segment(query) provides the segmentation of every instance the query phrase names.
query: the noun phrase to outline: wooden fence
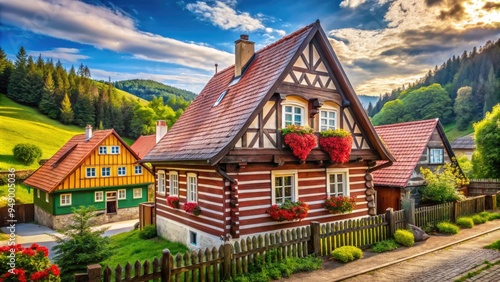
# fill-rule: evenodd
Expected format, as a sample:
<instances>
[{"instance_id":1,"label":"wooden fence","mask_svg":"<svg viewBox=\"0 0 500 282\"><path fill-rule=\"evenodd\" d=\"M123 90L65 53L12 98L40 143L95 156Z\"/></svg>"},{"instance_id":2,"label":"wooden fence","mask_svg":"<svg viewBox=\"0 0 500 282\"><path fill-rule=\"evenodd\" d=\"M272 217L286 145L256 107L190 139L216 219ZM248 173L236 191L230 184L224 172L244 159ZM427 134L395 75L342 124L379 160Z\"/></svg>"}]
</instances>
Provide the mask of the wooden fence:
<instances>
[{"instance_id":1,"label":"wooden fence","mask_svg":"<svg viewBox=\"0 0 500 282\"><path fill-rule=\"evenodd\" d=\"M450 221L455 222L457 218L485 211L487 208L487 199L492 202L494 197L496 202L496 196L483 196L485 195L465 199L466 200L447 203L431 206L416 208L415 211L415 225L422 227L428 224L435 224L441 221ZM495 207L488 207L489 210Z\"/></svg>"},{"instance_id":2,"label":"wooden fence","mask_svg":"<svg viewBox=\"0 0 500 282\"><path fill-rule=\"evenodd\" d=\"M496 194L500 192L500 179L471 179L469 184L468 187L468 195L472 196L483 195L491 195Z\"/></svg>"},{"instance_id":3,"label":"wooden fence","mask_svg":"<svg viewBox=\"0 0 500 282\"><path fill-rule=\"evenodd\" d=\"M34 221L34 204L20 204L14 206L14 211L13 215L16 217L12 218L10 216L9 207L1 207L0 210L0 227L10 225L11 222L7 220L16 220L15 223L23 223L30 222Z\"/></svg>"}]
</instances>

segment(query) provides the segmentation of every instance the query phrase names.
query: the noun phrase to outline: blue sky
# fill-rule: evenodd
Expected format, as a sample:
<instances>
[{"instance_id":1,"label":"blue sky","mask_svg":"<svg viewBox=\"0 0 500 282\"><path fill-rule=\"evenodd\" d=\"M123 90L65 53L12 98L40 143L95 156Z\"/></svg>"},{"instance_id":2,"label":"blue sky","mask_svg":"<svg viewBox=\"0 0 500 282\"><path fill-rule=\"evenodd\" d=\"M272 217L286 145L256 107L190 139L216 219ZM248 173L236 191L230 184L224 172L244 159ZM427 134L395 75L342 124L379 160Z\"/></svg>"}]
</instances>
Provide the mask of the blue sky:
<instances>
[{"instance_id":1,"label":"blue sky","mask_svg":"<svg viewBox=\"0 0 500 282\"><path fill-rule=\"evenodd\" d=\"M357 94L377 95L416 80L437 64L441 64L449 57L485 44L487 40L497 40L500 36L500 1L462 0L319 0L295 1L222 0L218 1L122 0L109 1L99 0L74 1L68 0L3 0L0 4L0 45L13 61L20 46L24 46L31 55L60 60L67 67L83 63L89 67L93 78L113 81L136 78L151 79L198 93L213 74L215 62L222 69L234 63L234 41L242 34L249 34L251 40L255 42L257 50L302 27L319 19Z\"/></svg>"}]
</instances>

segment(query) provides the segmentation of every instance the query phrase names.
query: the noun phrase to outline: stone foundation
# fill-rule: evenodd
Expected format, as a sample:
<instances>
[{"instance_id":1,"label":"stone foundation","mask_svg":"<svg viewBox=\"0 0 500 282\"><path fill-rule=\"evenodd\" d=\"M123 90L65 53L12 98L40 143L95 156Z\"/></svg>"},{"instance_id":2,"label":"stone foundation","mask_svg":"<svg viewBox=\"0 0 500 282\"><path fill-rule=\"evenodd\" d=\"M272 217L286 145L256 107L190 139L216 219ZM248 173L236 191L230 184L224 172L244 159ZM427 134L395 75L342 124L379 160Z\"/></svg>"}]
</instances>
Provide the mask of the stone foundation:
<instances>
[{"instance_id":1,"label":"stone foundation","mask_svg":"<svg viewBox=\"0 0 500 282\"><path fill-rule=\"evenodd\" d=\"M72 214L60 215L55 216L50 214L35 204L35 221L39 224L50 228L56 230L61 230L71 222L73 216ZM138 219L139 215L139 207L133 207L131 208L124 208L118 209L117 214L107 214L103 211L97 211L98 216L95 217L95 223L99 225L107 223L115 222L133 219Z\"/></svg>"}]
</instances>

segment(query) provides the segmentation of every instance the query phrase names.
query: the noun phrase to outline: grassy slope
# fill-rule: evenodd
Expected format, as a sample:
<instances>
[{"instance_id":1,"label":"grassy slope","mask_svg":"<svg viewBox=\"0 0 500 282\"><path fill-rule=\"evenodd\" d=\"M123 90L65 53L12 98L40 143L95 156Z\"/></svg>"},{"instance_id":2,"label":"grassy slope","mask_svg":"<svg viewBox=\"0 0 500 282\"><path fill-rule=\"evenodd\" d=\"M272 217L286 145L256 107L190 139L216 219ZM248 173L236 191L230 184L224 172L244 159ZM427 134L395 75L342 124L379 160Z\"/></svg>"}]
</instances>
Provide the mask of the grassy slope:
<instances>
[{"instance_id":1,"label":"grassy slope","mask_svg":"<svg viewBox=\"0 0 500 282\"><path fill-rule=\"evenodd\" d=\"M465 136L474 132L474 131L471 125L465 130L461 131L457 129L456 124L456 122L454 122L443 126L444 128L445 133L450 143L454 140L460 137Z\"/></svg>"},{"instance_id":2,"label":"grassy slope","mask_svg":"<svg viewBox=\"0 0 500 282\"><path fill-rule=\"evenodd\" d=\"M16 204L26 204L33 203L34 199L33 200L34 191L32 188L28 193L28 188L26 185L22 184L16 184ZM7 205L7 195L8 187L9 186L5 185L4 186L0 186L0 207L3 207Z\"/></svg>"},{"instance_id":3,"label":"grassy slope","mask_svg":"<svg viewBox=\"0 0 500 282\"><path fill-rule=\"evenodd\" d=\"M148 104L149 102L146 100L134 95L130 93L117 88L114 88L115 93L119 94L118 95L118 97L123 96L130 100L135 100L139 99L140 103L144 105ZM104 87L104 83L103 83L99 81L93 81L99 90L100 90Z\"/></svg>"},{"instance_id":4,"label":"grassy slope","mask_svg":"<svg viewBox=\"0 0 500 282\"><path fill-rule=\"evenodd\" d=\"M53 120L42 114L36 109L16 103L9 99L4 95L0 94L0 136L0 170L6 170L14 166L17 170L24 169L35 169L39 167L38 163L27 166L14 159L12 151L13 147L19 143L32 143L37 145L42 149L43 153L42 158L45 159L49 158L73 136L84 132L84 129L74 126L64 125L58 121Z\"/></svg>"}]
</instances>

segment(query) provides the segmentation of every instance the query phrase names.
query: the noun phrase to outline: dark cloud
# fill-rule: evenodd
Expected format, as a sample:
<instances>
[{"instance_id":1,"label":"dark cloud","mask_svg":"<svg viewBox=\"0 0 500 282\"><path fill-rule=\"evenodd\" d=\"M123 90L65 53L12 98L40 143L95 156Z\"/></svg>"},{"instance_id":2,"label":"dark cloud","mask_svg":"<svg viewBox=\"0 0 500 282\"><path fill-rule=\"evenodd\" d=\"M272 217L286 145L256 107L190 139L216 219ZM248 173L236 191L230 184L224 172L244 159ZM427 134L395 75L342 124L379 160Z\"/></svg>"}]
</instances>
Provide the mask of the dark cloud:
<instances>
[{"instance_id":1,"label":"dark cloud","mask_svg":"<svg viewBox=\"0 0 500 282\"><path fill-rule=\"evenodd\" d=\"M428 6L441 5L442 3L446 1L447 0L427 0L425 1L427 5Z\"/></svg>"},{"instance_id":2,"label":"dark cloud","mask_svg":"<svg viewBox=\"0 0 500 282\"><path fill-rule=\"evenodd\" d=\"M453 50L455 48L454 46L434 45L420 45L420 46L398 47L387 50L381 53L381 55L386 56L395 56L393 55L402 56L407 55L414 56L430 54L438 52L441 52Z\"/></svg>"},{"instance_id":3,"label":"dark cloud","mask_svg":"<svg viewBox=\"0 0 500 282\"><path fill-rule=\"evenodd\" d=\"M363 69L364 70L368 70L373 73L382 73L405 74L413 74L415 71L414 67L409 65L401 66L403 65L395 66L394 64L385 62L381 60L375 59L356 59L352 61L351 66Z\"/></svg>"},{"instance_id":4,"label":"dark cloud","mask_svg":"<svg viewBox=\"0 0 500 282\"><path fill-rule=\"evenodd\" d=\"M444 20L449 19L453 19L460 20L465 14L465 10L462 4L460 3L455 3L450 10L441 10L440 12L439 19Z\"/></svg>"},{"instance_id":5,"label":"dark cloud","mask_svg":"<svg viewBox=\"0 0 500 282\"><path fill-rule=\"evenodd\" d=\"M482 8L489 11L489 10L500 9L500 3L488 2L486 2L484 6Z\"/></svg>"},{"instance_id":6,"label":"dark cloud","mask_svg":"<svg viewBox=\"0 0 500 282\"><path fill-rule=\"evenodd\" d=\"M479 41L494 37L498 37L500 34L500 22L490 26L480 26L465 30L448 29L444 30L433 26L424 27L417 30L408 30L400 34L400 36L404 41L405 45L440 45L455 46L463 44L465 42Z\"/></svg>"}]
</instances>

